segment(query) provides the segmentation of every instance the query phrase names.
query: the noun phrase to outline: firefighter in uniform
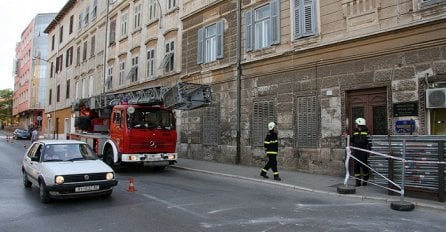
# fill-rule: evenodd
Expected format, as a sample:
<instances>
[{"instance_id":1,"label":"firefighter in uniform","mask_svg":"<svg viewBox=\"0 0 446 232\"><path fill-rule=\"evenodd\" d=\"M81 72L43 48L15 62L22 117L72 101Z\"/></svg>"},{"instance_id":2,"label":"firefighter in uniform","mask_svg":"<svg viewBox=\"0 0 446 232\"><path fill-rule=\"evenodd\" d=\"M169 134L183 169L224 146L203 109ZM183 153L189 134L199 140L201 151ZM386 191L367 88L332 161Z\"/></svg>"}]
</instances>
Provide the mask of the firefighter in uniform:
<instances>
[{"instance_id":1,"label":"firefighter in uniform","mask_svg":"<svg viewBox=\"0 0 446 232\"><path fill-rule=\"evenodd\" d=\"M370 169L365 165L364 164L368 165L368 159L369 153L364 151L357 150L353 150L354 157L361 161L363 164L362 164L356 160L354 162L354 175L356 179L356 187L361 186L361 181L363 186L366 186L369 178L370 173ZM353 135L351 140L352 146L360 148L369 150L370 148L368 140L369 131L366 125L366 122L364 118L357 118L355 121L355 130L353 131Z\"/></svg>"},{"instance_id":2,"label":"firefighter in uniform","mask_svg":"<svg viewBox=\"0 0 446 232\"><path fill-rule=\"evenodd\" d=\"M276 123L272 122L271 121L268 125L269 134L266 137L264 141L264 147L266 151L266 153L268 157L268 161L267 163L261 171L260 175L265 178L268 178L267 173L270 168L272 169L274 177L274 180L280 181L279 173L277 167L278 144L278 140L277 137L278 131L276 125Z\"/></svg>"}]
</instances>

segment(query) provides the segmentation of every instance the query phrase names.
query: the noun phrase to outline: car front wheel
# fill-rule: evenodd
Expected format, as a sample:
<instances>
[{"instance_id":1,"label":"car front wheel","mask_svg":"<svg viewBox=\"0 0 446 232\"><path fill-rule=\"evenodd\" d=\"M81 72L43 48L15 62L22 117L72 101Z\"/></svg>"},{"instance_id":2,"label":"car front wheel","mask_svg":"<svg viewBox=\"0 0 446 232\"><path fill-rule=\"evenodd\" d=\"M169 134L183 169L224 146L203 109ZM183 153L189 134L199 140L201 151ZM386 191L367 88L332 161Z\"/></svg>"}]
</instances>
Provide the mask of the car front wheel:
<instances>
[{"instance_id":1,"label":"car front wheel","mask_svg":"<svg viewBox=\"0 0 446 232\"><path fill-rule=\"evenodd\" d=\"M43 181L39 183L39 187L40 199L42 203L49 203L51 200L48 190L46 188L45 182L44 184Z\"/></svg>"},{"instance_id":2,"label":"car front wheel","mask_svg":"<svg viewBox=\"0 0 446 232\"><path fill-rule=\"evenodd\" d=\"M28 179L27 175L25 171L22 171L22 174L24 187L28 188L32 186L32 184Z\"/></svg>"}]
</instances>

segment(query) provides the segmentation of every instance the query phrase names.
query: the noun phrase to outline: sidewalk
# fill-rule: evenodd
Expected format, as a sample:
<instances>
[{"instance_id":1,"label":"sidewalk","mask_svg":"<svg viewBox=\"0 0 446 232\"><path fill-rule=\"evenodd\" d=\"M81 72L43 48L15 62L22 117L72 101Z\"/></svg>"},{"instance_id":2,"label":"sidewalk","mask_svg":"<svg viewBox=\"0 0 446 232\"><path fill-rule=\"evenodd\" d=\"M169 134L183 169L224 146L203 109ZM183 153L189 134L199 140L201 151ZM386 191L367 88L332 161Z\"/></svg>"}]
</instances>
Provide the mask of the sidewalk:
<instances>
[{"instance_id":1,"label":"sidewalk","mask_svg":"<svg viewBox=\"0 0 446 232\"><path fill-rule=\"evenodd\" d=\"M294 171L279 170L282 181L279 182L272 179L271 170L269 173L270 179L265 179L260 176L260 167L255 167L217 163L215 162L194 160L179 158L178 163L170 167L209 174L265 183L272 184L300 191L307 191L344 197L359 198L357 199L380 201L388 203L390 209L390 202L396 201L400 201L400 197L398 194L392 195L387 195L387 190L373 185L357 187L355 194L337 194L337 186L343 185L344 177L322 175L305 173ZM421 207L446 211L446 203L434 199L430 200L418 198L404 197L404 201L410 202L415 205L415 209ZM349 178L349 186L354 186L354 180Z\"/></svg>"}]
</instances>

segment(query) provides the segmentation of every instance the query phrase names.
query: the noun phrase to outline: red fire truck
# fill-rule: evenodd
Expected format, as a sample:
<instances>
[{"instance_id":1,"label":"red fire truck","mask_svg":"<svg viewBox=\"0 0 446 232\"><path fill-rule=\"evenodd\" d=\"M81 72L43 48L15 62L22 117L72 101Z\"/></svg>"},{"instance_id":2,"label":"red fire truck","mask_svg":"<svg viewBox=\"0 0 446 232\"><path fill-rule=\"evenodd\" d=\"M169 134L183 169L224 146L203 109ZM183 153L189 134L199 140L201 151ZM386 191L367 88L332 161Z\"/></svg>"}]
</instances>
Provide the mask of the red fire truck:
<instances>
[{"instance_id":1,"label":"red fire truck","mask_svg":"<svg viewBox=\"0 0 446 232\"><path fill-rule=\"evenodd\" d=\"M211 86L187 83L179 83L170 88L156 87L133 91L99 96L81 100L73 104L73 111L76 115L75 126L76 132L67 134L67 138L84 141L94 148L97 153L102 155L104 161L116 170L133 165L151 166L161 170L167 166L175 163L178 156L176 152L177 135L176 128L176 118L173 110L189 110L208 105L212 102Z\"/></svg>"}]
</instances>

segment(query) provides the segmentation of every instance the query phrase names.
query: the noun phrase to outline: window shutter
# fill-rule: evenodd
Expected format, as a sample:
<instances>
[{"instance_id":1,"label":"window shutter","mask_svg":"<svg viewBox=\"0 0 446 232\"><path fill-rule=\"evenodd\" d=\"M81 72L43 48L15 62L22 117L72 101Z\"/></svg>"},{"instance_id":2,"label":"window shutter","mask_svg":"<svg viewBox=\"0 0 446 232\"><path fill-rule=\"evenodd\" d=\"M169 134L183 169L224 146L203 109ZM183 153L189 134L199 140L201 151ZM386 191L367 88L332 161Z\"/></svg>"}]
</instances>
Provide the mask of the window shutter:
<instances>
[{"instance_id":1,"label":"window shutter","mask_svg":"<svg viewBox=\"0 0 446 232\"><path fill-rule=\"evenodd\" d=\"M245 51L251 51L253 48L253 39L252 16L252 10L249 10L245 12L245 22L246 26L245 35Z\"/></svg>"},{"instance_id":2,"label":"window shutter","mask_svg":"<svg viewBox=\"0 0 446 232\"><path fill-rule=\"evenodd\" d=\"M310 35L315 33L315 21L314 16L315 18L314 7L314 0L304 0L304 15L303 19L304 21L303 26L304 28L303 35Z\"/></svg>"},{"instance_id":3,"label":"window shutter","mask_svg":"<svg viewBox=\"0 0 446 232\"><path fill-rule=\"evenodd\" d=\"M266 101L262 102L255 102L253 108L252 122L251 129L251 142L253 146L263 146L265 138L268 132L267 126L270 121L276 121L273 101Z\"/></svg>"},{"instance_id":4,"label":"window shutter","mask_svg":"<svg viewBox=\"0 0 446 232\"><path fill-rule=\"evenodd\" d=\"M318 100L316 96L305 96L303 97L298 97L296 100L295 110L296 114L296 138L296 147L305 147L314 148L318 147L320 135L320 129L318 105Z\"/></svg>"},{"instance_id":5,"label":"window shutter","mask_svg":"<svg viewBox=\"0 0 446 232\"><path fill-rule=\"evenodd\" d=\"M300 9L301 5L300 1L302 0L294 0L295 4L294 5L294 35L295 39L298 38L302 36L301 24L300 15Z\"/></svg>"},{"instance_id":6,"label":"window shutter","mask_svg":"<svg viewBox=\"0 0 446 232\"><path fill-rule=\"evenodd\" d=\"M221 22L217 22L216 27L217 25L217 45L216 58L218 59L222 59L224 56L224 51L223 53L224 47L224 41L223 43L224 38L223 33L224 35L224 21L219 21Z\"/></svg>"},{"instance_id":7,"label":"window shutter","mask_svg":"<svg viewBox=\"0 0 446 232\"><path fill-rule=\"evenodd\" d=\"M279 44L280 42L280 4L279 0L273 0L271 4L271 16L272 28L271 26L272 32L272 37L271 44Z\"/></svg>"},{"instance_id":8,"label":"window shutter","mask_svg":"<svg viewBox=\"0 0 446 232\"><path fill-rule=\"evenodd\" d=\"M218 107L216 106L209 106L203 108L202 125L202 143L205 145L218 145L219 143L219 116Z\"/></svg>"},{"instance_id":9,"label":"window shutter","mask_svg":"<svg viewBox=\"0 0 446 232\"><path fill-rule=\"evenodd\" d=\"M197 54L197 64L202 64L203 62L203 58L204 44L203 39L204 41L204 29L202 28L198 30L198 37Z\"/></svg>"}]
</instances>

